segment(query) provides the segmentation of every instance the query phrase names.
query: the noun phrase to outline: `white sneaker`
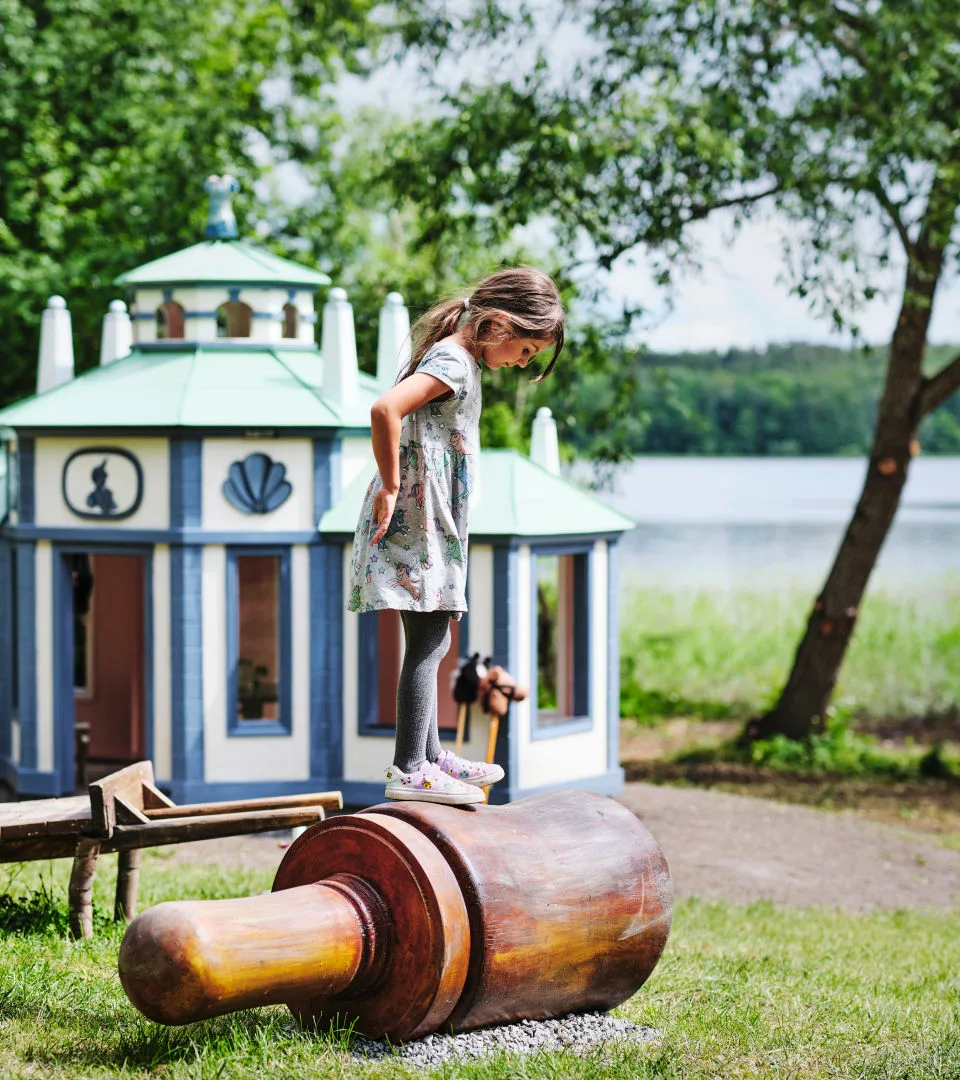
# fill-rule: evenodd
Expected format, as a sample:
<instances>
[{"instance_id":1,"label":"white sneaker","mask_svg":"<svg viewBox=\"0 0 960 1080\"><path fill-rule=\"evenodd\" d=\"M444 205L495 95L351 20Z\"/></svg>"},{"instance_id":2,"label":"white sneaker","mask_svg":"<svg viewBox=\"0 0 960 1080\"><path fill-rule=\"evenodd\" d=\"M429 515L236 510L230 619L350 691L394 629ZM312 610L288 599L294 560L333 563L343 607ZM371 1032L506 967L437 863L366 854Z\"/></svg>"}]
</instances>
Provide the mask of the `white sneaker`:
<instances>
[{"instance_id":1,"label":"white sneaker","mask_svg":"<svg viewBox=\"0 0 960 1080\"><path fill-rule=\"evenodd\" d=\"M493 784L503 779L504 771L501 766L496 764L467 760L448 750L442 750L435 764L441 771L454 778L481 787L485 787Z\"/></svg>"},{"instance_id":2,"label":"white sneaker","mask_svg":"<svg viewBox=\"0 0 960 1080\"><path fill-rule=\"evenodd\" d=\"M385 798L395 800L425 801L456 805L479 803L483 801L483 792L473 784L463 782L450 776L433 763L425 762L408 774L392 764L386 771Z\"/></svg>"}]
</instances>

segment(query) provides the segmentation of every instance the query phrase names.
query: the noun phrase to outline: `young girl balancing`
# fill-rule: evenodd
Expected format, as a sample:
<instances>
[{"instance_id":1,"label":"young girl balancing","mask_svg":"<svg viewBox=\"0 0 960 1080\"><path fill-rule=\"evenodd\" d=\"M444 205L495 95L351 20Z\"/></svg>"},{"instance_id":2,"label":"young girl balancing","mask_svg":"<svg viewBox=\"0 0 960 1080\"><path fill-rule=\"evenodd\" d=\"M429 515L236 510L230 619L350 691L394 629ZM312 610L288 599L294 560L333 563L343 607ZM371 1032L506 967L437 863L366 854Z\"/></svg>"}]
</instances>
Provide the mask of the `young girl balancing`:
<instances>
[{"instance_id":1,"label":"young girl balancing","mask_svg":"<svg viewBox=\"0 0 960 1080\"><path fill-rule=\"evenodd\" d=\"M557 287L548 275L526 266L497 272L476 285L469 297L438 302L414 325L412 360L395 384L371 408L372 440L378 471L368 487L354 541L349 611L366 612L392 608L400 611L406 648L398 683L394 763L386 770L385 798L462 804L483 801L482 788L503 779L501 766L466 760L440 747L437 722L438 668L451 642L449 622L467 609L465 592L469 510L479 446L482 368L525 367L535 355L552 346L553 355L537 382L551 372L564 343L564 314Z\"/></svg>"}]
</instances>

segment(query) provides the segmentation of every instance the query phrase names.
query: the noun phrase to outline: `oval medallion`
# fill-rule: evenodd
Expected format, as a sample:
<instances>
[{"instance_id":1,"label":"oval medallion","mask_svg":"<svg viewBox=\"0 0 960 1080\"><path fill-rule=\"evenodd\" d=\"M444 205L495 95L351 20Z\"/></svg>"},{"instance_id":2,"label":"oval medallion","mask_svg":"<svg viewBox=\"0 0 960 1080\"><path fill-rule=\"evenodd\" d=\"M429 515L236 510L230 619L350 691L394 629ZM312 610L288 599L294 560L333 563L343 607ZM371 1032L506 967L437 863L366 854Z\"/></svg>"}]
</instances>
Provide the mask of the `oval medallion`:
<instances>
[{"instance_id":1,"label":"oval medallion","mask_svg":"<svg viewBox=\"0 0 960 1080\"><path fill-rule=\"evenodd\" d=\"M62 490L64 501L72 513L83 519L104 520L122 520L134 514L140 505L143 493L143 474L141 465L135 456L127 450L117 447L100 446L84 448L73 452L65 462L62 475Z\"/></svg>"}]
</instances>

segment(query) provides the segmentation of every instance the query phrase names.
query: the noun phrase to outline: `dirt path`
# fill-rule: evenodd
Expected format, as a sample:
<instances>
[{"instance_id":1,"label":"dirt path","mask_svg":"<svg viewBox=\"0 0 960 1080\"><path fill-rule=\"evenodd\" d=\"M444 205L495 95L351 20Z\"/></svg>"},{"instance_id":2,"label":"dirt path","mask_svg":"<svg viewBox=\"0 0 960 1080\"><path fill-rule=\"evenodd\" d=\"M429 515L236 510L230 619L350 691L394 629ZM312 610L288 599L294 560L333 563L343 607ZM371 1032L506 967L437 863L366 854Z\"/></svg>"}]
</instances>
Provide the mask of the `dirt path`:
<instances>
[{"instance_id":1,"label":"dirt path","mask_svg":"<svg viewBox=\"0 0 960 1080\"><path fill-rule=\"evenodd\" d=\"M745 902L766 899L785 906L822 905L862 911L876 908L949 907L960 905L960 854L900 829L864 821L843 814L702 789L631 783L618 799L640 817L660 843L668 859L678 897L694 896Z\"/></svg>"},{"instance_id":2,"label":"dirt path","mask_svg":"<svg viewBox=\"0 0 960 1080\"><path fill-rule=\"evenodd\" d=\"M823 905L861 911L875 908L944 907L960 906L960 854L901 830L832 812L701 789L630 783L618 799L641 818L661 845L669 861L678 898L693 896L747 903L765 899L787 906ZM273 869L278 865L284 850L277 835L244 837L182 845L165 861L168 868L183 862L227 862L231 865Z\"/></svg>"}]
</instances>

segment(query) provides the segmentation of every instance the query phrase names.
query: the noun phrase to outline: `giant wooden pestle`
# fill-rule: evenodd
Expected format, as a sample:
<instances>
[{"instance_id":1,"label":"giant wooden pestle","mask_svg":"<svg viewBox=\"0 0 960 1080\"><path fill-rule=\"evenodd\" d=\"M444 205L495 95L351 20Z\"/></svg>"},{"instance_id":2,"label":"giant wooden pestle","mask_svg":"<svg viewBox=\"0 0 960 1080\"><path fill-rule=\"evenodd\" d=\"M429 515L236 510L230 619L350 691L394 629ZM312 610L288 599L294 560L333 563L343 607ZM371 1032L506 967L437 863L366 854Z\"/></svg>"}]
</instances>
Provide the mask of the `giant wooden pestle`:
<instances>
[{"instance_id":1,"label":"giant wooden pestle","mask_svg":"<svg viewBox=\"0 0 960 1080\"><path fill-rule=\"evenodd\" d=\"M164 903L146 911L129 926L119 953L120 979L129 998L148 1018L171 1024L185 1023L252 1006L286 1003L303 1023L351 1022L365 1036L407 1040L440 1029L464 1030L496 1023L614 1007L632 995L649 977L665 946L672 914L672 887L666 861L652 836L634 815L613 800L579 791L561 791L502 806L454 807L418 802L383 805L314 825L291 845L279 867L272 894L241 899Z\"/></svg>"}]
</instances>

